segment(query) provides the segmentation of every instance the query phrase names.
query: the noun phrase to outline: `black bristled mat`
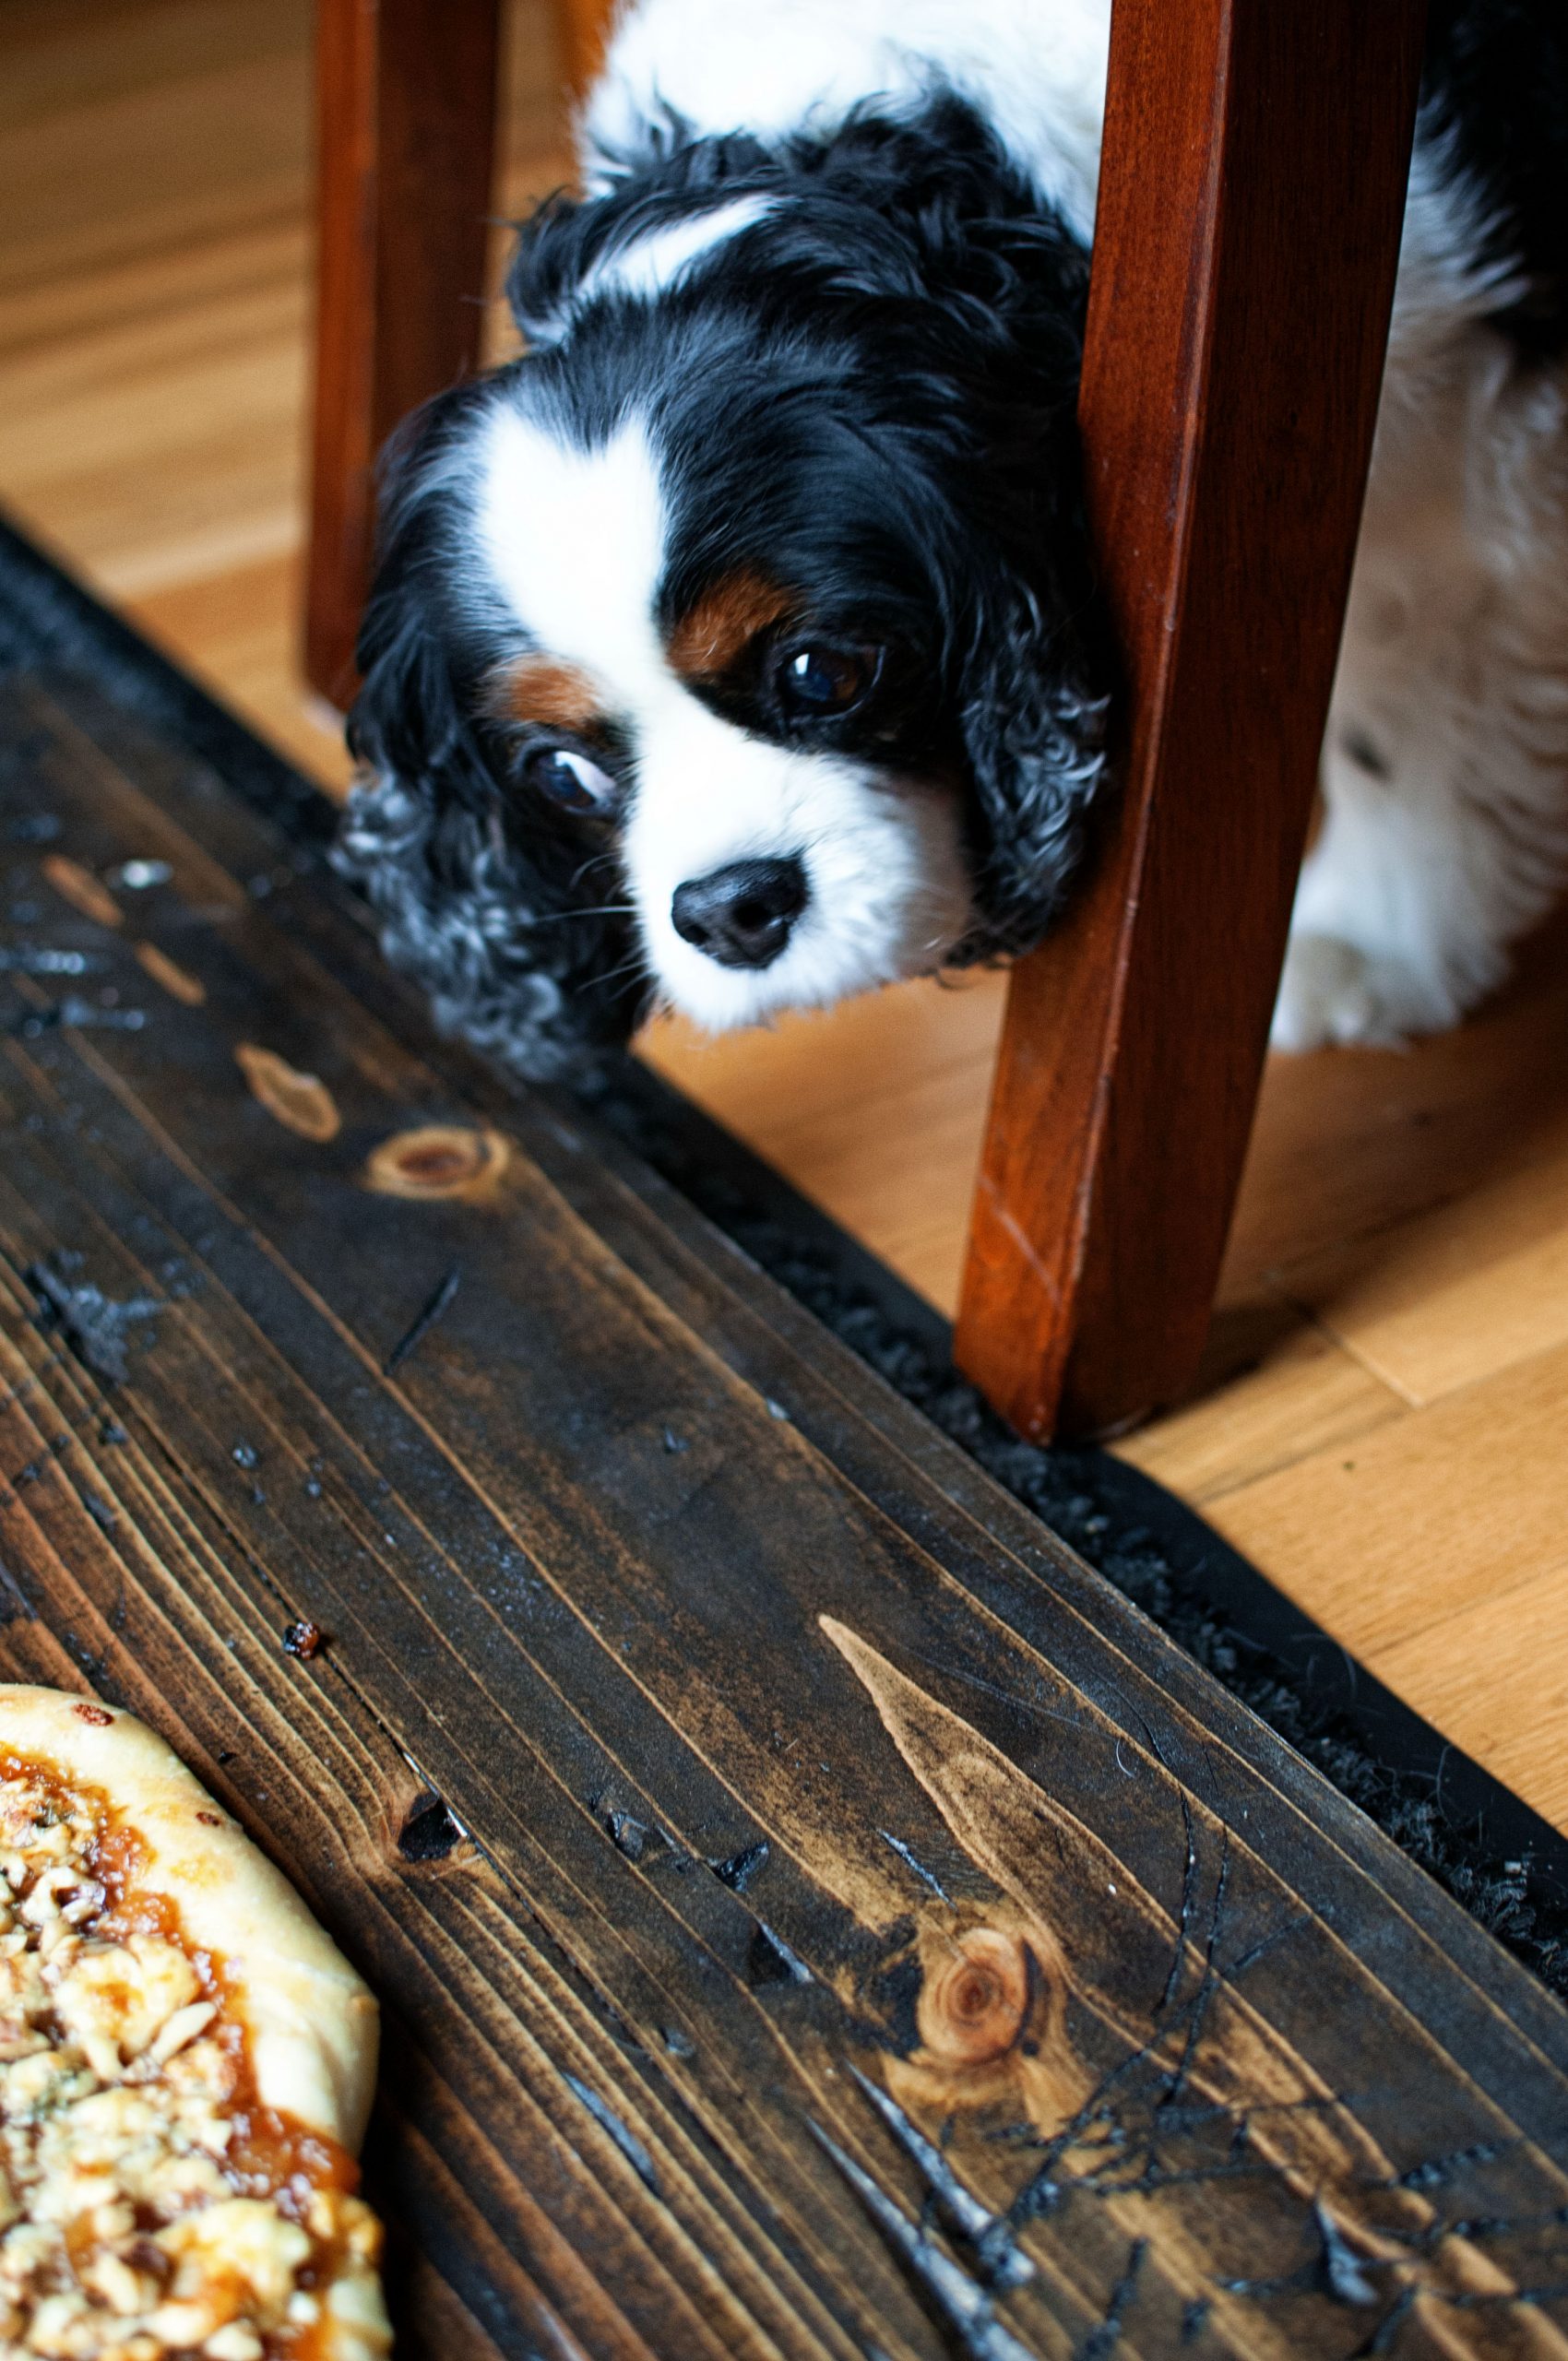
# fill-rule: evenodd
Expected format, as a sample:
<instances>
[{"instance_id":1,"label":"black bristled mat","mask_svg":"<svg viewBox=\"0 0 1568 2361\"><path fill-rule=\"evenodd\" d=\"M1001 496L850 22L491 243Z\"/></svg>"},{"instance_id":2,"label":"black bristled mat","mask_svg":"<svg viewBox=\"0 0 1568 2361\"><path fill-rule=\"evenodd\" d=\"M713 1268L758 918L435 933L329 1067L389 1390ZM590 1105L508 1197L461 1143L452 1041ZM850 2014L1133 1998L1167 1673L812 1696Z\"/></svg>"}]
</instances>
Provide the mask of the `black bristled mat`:
<instances>
[{"instance_id":1,"label":"black bristled mat","mask_svg":"<svg viewBox=\"0 0 1568 2361\"><path fill-rule=\"evenodd\" d=\"M1568 1841L1384 1690L1192 1512L1153 1482L1099 1450L1044 1451L1017 1441L951 1368L947 1325L892 1275L761 1162L642 1066L625 1059L595 1097L600 1114L812 1312L1277 1731L1559 1993L1568 1994ZM0 673L60 667L89 675L99 689L151 728L175 739L289 833L303 859L324 861L334 826L330 804L309 782L19 534L0 523ZM0 866L4 860L5 751L0 749Z\"/></svg>"}]
</instances>

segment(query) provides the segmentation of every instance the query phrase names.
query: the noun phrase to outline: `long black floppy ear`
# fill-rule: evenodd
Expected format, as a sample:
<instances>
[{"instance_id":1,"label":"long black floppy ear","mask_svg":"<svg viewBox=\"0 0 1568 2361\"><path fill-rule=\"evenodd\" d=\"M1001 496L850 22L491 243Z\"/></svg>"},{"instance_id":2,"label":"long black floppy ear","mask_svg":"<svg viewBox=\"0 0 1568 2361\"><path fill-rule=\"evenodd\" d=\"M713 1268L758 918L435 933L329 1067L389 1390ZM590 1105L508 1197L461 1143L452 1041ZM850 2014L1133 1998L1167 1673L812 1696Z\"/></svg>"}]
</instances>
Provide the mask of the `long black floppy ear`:
<instances>
[{"instance_id":1,"label":"long black floppy ear","mask_svg":"<svg viewBox=\"0 0 1568 2361\"><path fill-rule=\"evenodd\" d=\"M505 734L483 715L479 654L467 647L453 582L460 568L464 430L471 427L484 389L467 387L442 397L401 433L385 468L379 557L357 651L363 683L350 718L349 739L362 774L349 800L335 857L338 868L362 886L379 914L384 952L429 992L437 1023L532 1080L584 1074L599 1052L629 1038L646 992L636 944L626 919L605 907L626 904L625 884L612 858L508 789Z\"/></svg>"},{"instance_id":2,"label":"long black floppy ear","mask_svg":"<svg viewBox=\"0 0 1568 2361\"><path fill-rule=\"evenodd\" d=\"M972 855L980 918L965 954L977 958L1031 948L1053 920L1083 848L1085 815L1106 782L1106 720L1116 670L1087 527L1075 415L1087 281L1087 252L1064 223L1025 187L986 128L960 105L933 111L932 127L940 133L925 200L904 217L918 255L921 298L937 323L922 327L924 344L944 355L950 417L963 425L956 460L964 488L955 505L969 529L952 536L963 553L946 568L949 655L971 789Z\"/></svg>"},{"instance_id":3,"label":"long black floppy ear","mask_svg":"<svg viewBox=\"0 0 1568 2361\"><path fill-rule=\"evenodd\" d=\"M1052 629L1035 598L1015 578L985 602L986 619L970 650L961 694L960 725L973 789L977 897L981 921L966 951L972 958L1028 950L1053 920L1082 851L1086 813L1105 781L1108 695L1089 679L1104 671L1070 645L1073 635L1060 623Z\"/></svg>"}]
</instances>

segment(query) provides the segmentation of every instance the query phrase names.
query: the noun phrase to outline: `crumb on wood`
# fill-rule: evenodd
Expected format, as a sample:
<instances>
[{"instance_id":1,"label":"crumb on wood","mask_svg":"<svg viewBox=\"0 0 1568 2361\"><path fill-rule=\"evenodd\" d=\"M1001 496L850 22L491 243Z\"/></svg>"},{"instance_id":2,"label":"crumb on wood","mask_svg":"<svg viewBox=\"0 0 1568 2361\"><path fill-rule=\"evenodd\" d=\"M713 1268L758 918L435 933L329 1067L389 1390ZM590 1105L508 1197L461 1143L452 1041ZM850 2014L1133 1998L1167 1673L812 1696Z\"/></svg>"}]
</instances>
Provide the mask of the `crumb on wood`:
<instances>
[{"instance_id":1,"label":"crumb on wood","mask_svg":"<svg viewBox=\"0 0 1568 2361\"><path fill-rule=\"evenodd\" d=\"M101 971L106 963L101 956L77 949L39 945L23 945L0 949L0 973L8 972L38 977L48 976L66 976L80 977Z\"/></svg>"},{"instance_id":2,"label":"crumb on wood","mask_svg":"<svg viewBox=\"0 0 1568 2361\"><path fill-rule=\"evenodd\" d=\"M138 1031L147 1024L146 1013L138 1008L121 1008L111 1002L95 1003L77 994L67 994L65 998L27 1013L9 1028L20 1039L34 1040L57 1028Z\"/></svg>"},{"instance_id":3,"label":"crumb on wood","mask_svg":"<svg viewBox=\"0 0 1568 2361\"><path fill-rule=\"evenodd\" d=\"M612 1841L624 1857L636 1862L643 1858L652 1832L648 1826L625 1810L612 1809L605 1816L605 1826Z\"/></svg>"},{"instance_id":4,"label":"crumb on wood","mask_svg":"<svg viewBox=\"0 0 1568 2361\"><path fill-rule=\"evenodd\" d=\"M128 1380L127 1347L129 1330L152 1319L163 1307L157 1298L140 1297L116 1301L90 1284L74 1284L72 1275L80 1258L58 1252L47 1262L31 1264L25 1274L27 1281L44 1307L39 1324L45 1328L58 1328L74 1353L93 1374L109 1383L123 1384Z\"/></svg>"},{"instance_id":5,"label":"crumb on wood","mask_svg":"<svg viewBox=\"0 0 1568 2361\"><path fill-rule=\"evenodd\" d=\"M286 1627L282 1638L282 1647L286 1655L306 1661L313 1660L318 1654L324 1643L325 1635L320 1626L312 1619L301 1619L291 1622Z\"/></svg>"},{"instance_id":6,"label":"crumb on wood","mask_svg":"<svg viewBox=\"0 0 1568 2361\"><path fill-rule=\"evenodd\" d=\"M766 1866L770 1855L770 1845L766 1840L759 1840L726 1857L709 1859L707 1865L720 1882L738 1894L743 1894L758 1871Z\"/></svg>"}]
</instances>

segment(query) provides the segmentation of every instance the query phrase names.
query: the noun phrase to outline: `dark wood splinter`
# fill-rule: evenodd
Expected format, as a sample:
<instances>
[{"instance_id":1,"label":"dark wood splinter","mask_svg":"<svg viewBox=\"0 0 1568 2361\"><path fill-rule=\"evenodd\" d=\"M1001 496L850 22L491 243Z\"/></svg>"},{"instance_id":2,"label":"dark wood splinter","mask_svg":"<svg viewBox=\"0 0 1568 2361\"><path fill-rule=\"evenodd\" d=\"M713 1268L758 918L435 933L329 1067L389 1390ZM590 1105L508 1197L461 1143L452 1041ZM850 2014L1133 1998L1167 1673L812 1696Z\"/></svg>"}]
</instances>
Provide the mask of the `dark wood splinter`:
<instances>
[{"instance_id":1,"label":"dark wood splinter","mask_svg":"<svg viewBox=\"0 0 1568 2361\"><path fill-rule=\"evenodd\" d=\"M383 1365L383 1374L389 1378L404 1364L444 1315L457 1296L461 1281L461 1264L449 1270L408 1329L392 1348Z\"/></svg>"}]
</instances>

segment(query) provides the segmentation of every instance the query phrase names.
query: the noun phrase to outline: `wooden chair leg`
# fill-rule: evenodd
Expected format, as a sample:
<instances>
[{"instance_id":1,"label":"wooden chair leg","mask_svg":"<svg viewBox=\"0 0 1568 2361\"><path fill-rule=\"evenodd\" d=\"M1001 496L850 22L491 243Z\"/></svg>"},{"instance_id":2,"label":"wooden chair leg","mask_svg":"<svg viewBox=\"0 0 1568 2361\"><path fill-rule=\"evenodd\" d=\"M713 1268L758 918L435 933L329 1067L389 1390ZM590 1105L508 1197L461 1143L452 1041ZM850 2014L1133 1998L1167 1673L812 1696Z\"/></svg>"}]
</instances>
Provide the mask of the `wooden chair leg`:
<instances>
[{"instance_id":1,"label":"wooden chair leg","mask_svg":"<svg viewBox=\"0 0 1568 2361\"><path fill-rule=\"evenodd\" d=\"M500 0L319 0L317 25L319 245L311 538L306 595L305 668L313 686L341 707L352 694L353 647L371 561L374 454L400 416L474 367L480 353L487 221L492 204Z\"/></svg>"},{"instance_id":2,"label":"wooden chair leg","mask_svg":"<svg viewBox=\"0 0 1568 2361\"><path fill-rule=\"evenodd\" d=\"M1119 801L1086 889L1060 931L1014 975L976 1205L955 1349L962 1368L1024 1434L1108 1432L1175 1398L1195 1374L1247 1141L1313 787L1367 472L1390 310L1426 16L1425 1L1114 0L1108 112L1081 409L1090 511L1121 647L1126 692Z\"/></svg>"}]
</instances>

